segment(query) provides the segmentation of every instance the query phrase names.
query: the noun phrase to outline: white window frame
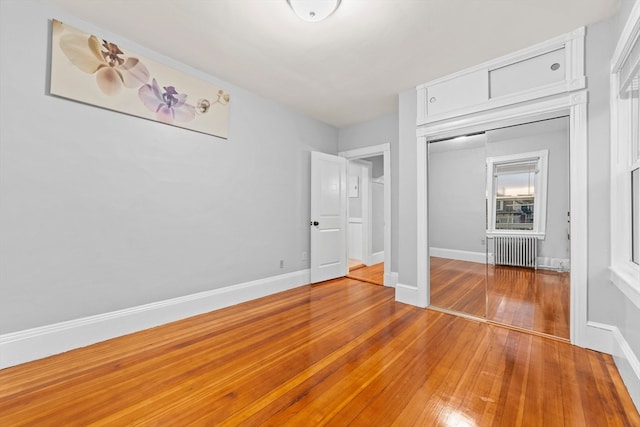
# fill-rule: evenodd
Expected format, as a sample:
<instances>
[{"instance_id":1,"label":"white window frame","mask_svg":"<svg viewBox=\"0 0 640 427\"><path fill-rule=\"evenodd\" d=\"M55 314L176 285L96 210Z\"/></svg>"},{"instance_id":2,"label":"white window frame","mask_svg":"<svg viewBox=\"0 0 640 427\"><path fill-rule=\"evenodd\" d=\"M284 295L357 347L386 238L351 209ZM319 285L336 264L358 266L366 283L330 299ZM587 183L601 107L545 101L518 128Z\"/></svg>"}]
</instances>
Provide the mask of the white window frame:
<instances>
[{"instance_id":1,"label":"white window frame","mask_svg":"<svg viewBox=\"0 0 640 427\"><path fill-rule=\"evenodd\" d=\"M534 236L540 239L544 239L546 231L547 193L548 169L548 149L537 151L500 156L488 157L486 161L487 163L487 211L488 215L487 230L487 236L510 235L515 235ZM496 229L495 225L496 217L496 190L494 186L495 181L494 176L494 169L496 165L530 161L537 160L537 171L535 175L534 216L533 230L512 230Z\"/></svg>"},{"instance_id":2,"label":"white window frame","mask_svg":"<svg viewBox=\"0 0 640 427\"><path fill-rule=\"evenodd\" d=\"M630 100L622 98L621 93L630 82L621 80L622 71L632 69L631 76L639 74L640 68L640 59L633 53L640 45L640 2L636 2L628 20L622 32L611 62L610 96L611 116L611 163L610 167L611 199L611 243L610 280L640 309L640 266L631 261L632 240L631 195L631 171L640 166L640 161L634 155L634 142L631 116L633 109Z\"/></svg>"}]
</instances>

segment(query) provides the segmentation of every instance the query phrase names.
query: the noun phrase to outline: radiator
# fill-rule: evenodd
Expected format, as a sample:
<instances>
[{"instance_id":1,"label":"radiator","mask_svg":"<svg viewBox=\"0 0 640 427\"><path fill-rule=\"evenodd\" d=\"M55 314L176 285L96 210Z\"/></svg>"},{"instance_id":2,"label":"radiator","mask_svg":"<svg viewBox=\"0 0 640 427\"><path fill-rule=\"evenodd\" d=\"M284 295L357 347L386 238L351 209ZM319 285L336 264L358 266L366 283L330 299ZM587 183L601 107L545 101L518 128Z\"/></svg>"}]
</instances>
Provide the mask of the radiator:
<instances>
[{"instance_id":1,"label":"radiator","mask_svg":"<svg viewBox=\"0 0 640 427\"><path fill-rule=\"evenodd\" d=\"M501 265L527 267L537 269L537 238L529 236L493 236L494 244L493 250L494 260L494 265Z\"/></svg>"}]
</instances>

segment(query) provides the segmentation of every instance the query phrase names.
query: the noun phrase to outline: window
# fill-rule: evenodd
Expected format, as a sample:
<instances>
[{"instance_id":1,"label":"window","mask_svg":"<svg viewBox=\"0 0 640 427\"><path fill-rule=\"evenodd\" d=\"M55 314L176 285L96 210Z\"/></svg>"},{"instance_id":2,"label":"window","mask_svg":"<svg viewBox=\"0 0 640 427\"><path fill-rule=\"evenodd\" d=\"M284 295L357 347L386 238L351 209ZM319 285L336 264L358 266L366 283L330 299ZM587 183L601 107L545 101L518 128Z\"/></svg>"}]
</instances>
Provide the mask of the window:
<instances>
[{"instance_id":1,"label":"window","mask_svg":"<svg viewBox=\"0 0 640 427\"><path fill-rule=\"evenodd\" d=\"M611 133L611 267L611 280L640 308L640 2L636 2L620 38L612 59L611 78Z\"/></svg>"},{"instance_id":2,"label":"window","mask_svg":"<svg viewBox=\"0 0 640 427\"><path fill-rule=\"evenodd\" d=\"M548 150L542 151L495 157L488 157L487 163L488 226L487 231L488 235L499 234L519 234L534 235L544 238L546 219L546 198Z\"/></svg>"}]
</instances>

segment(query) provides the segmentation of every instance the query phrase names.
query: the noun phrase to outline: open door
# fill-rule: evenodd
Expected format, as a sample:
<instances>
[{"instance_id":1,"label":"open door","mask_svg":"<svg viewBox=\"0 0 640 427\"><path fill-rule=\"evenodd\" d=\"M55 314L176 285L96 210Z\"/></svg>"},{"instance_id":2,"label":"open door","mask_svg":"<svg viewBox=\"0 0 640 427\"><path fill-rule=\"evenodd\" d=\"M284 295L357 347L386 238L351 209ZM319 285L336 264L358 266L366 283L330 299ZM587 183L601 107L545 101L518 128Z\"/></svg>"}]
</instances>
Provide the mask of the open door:
<instances>
[{"instance_id":1,"label":"open door","mask_svg":"<svg viewBox=\"0 0 640 427\"><path fill-rule=\"evenodd\" d=\"M339 277L345 276L348 270L346 236L346 170L347 162L345 158L318 152L311 152L311 197L310 274L311 283L315 283Z\"/></svg>"}]
</instances>

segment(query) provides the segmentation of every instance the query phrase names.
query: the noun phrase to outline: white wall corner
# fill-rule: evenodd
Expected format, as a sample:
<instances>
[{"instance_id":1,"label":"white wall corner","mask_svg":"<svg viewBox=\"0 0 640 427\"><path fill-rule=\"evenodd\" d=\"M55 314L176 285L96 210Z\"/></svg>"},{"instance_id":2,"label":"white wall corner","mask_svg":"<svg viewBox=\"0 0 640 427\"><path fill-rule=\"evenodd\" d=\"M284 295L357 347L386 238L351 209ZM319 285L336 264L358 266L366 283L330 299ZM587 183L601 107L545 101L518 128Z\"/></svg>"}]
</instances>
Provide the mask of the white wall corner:
<instances>
[{"instance_id":1,"label":"white wall corner","mask_svg":"<svg viewBox=\"0 0 640 427\"><path fill-rule=\"evenodd\" d=\"M237 304L309 284L311 279L309 269L243 283L227 287L129 308L108 313L72 320L21 331L0 335L0 369L13 366L139 331Z\"/></svg>"}]
</instances>

